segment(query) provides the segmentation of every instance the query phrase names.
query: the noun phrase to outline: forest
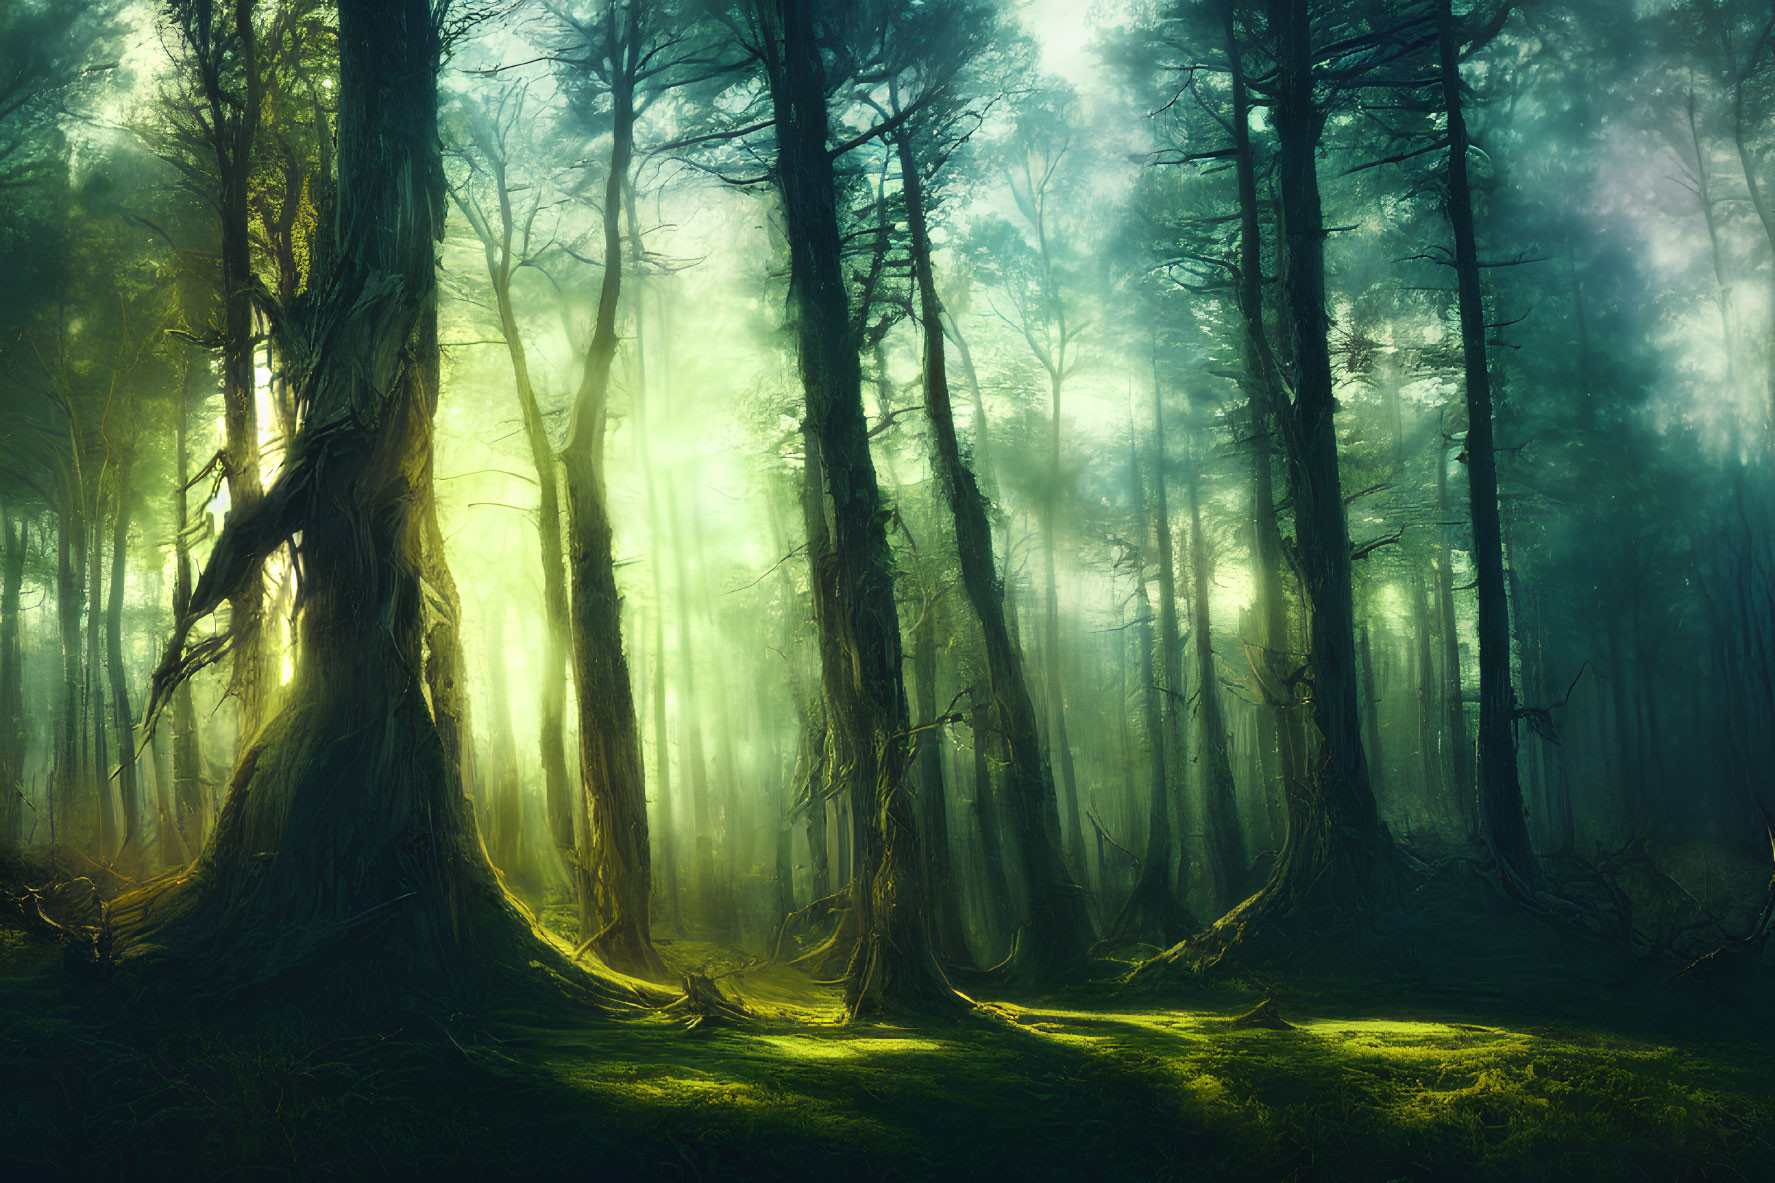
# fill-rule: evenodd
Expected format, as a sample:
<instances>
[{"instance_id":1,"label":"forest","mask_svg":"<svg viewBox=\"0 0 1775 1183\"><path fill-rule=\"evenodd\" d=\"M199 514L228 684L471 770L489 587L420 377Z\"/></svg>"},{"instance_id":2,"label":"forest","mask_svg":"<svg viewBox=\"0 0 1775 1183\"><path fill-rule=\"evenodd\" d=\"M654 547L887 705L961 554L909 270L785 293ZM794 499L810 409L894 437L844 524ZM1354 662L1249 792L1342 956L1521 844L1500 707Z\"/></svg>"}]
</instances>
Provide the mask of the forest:
<instances>
[{"instance_id":1,"label":"forest","mask_svg":"<svg viewBox=\"0 0 1775 1183\"><path fill-rule=\"evenodd\" d=\"M10 1178L532 1177L547 1170L664 1179L1775 1179L1775 92L1775 3L1717 0L0 0L0 1173Z\"/></svg>"}]
</instances>

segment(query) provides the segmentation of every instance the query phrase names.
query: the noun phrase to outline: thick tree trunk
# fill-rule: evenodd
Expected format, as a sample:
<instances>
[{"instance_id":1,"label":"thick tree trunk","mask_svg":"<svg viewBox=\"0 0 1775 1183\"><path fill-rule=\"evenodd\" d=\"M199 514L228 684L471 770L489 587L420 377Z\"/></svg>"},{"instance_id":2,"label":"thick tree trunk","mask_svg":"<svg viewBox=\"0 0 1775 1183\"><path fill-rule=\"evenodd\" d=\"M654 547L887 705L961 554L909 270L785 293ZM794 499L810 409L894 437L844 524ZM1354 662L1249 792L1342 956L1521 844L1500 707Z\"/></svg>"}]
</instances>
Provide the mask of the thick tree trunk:
<instances>
[{"instance_id":1,"label":"thick tree trunk","mask_svg":"<svg viewBox=\"0 0 1775 1183\"><path fill-rule=\"evenodd\" d=\"M1278 820L1278 848L1303 823L1308 749L1301 704L1297 700L1283 574L1285 559L1275 505L1273 459L1284 395L1278 363L1270 347L1263 309L1261 231L1254 155L1250 135L1251 106L1233 2L1222 0L1221 12L1225 49L1229 59L1233 110L1234 163L1240 210L1239 263L1236 286L1243 333L1243 359L1248 381L1247 414L1251 436L1253 549L1256 591L1255 616L1261 629L1252 667L1275 740L1279 784L1266 786L1266 802Z\"/></svg>"},{"instance_id":2,"label":"thick tree trunk","mask_svg":"<svg viewBox=\"0 0 1775 1183\"><path fill-rule=\"evenodd\" d=\"M1006 622L1004 588L998 574L986 500L961 452L955 429L923 198L922 180L910 138L900 139L899 152L916 280L923 324L925 407L932 429L935 468L952 516L964 590L981 628L986 654L990 710L988 730L981 729L980 699L976 697L975 758L982 761L988 734L1004 745L1006 798L1012 813L1012 833L1028 899L1026 922L1017 942L1015 969L1026 976L1041 978L1087 954L1094 936L1084 897L1061 855L1059 821L1052 774L1039 745L1035 708L1024 676L1022 656ZM996 839L991 790L977 776L975 795L985 841Z\"/></svg>"},{"instance_id":3,"label":"thick tree trunk","mask_svg":"<svg viewBox=\"0 0 1775 1183\"><path fill-rule=\"evenodd\" d=\"M859 938L845 975L845 1010L852 1017L898 1008L955 1010L965 1005L939 967L928 933L916 820L906 790L910 720L901 666L901 646L891 558L862 404L860 367L853 333L837 218L834 167L829 150L825 84L812 7L806 0L760 0L768 83L777 117L776 187L783 203L790 249L791 299L810 434L818 438L832 512L831 587L836 594L817 622L834 634L847 668L846 676L825 683L832 728L844 733L857 765L854 783L866 797L851 906Z\"/></svg>"},{"instance_id":4,"label":"thick tree trunk","mask_svg":"<svg viewBox=\"0 0 1775 1183\"><path fill-rule=\"evenodd\" d=\"M1322 741L1309 805L1316 828L1285 853L1278 881L1289 894L1311 891L1316 881L1334 897L1369 888L1382 864L1391 862L1391 842L1377 817L1360 736L1348 528L1344 511L1334 423L1335 399L1330 369L1324 262L1324 227L1315 161L1324 117L1315 102L1309 0L1273 0L1280 33L1279 90L1274 116L1278 134L1278 188L1283 215L1282 282L1289 314L1294 401L1281 418L1296 528L1296 543L1309 611L1313 715Z\"/></svg>"},{"instance_id":5,"label":"thick tree trunk","mask_svg":"<svg viewBox=\"0 0 1775 1183\"><path fill-rule=\"evenodd\" d=\"M938 722L936 601L927 601L913 632L912 667L916 698L917 812L924 855L927 901L934 944L948 965L966 967L973 965L960 910L959 885L953 870L949 843L947 790L943 765L944 724Z\"/></svg>"},{"instance_id":6,"label":"thick tree trunk","mask_svg":"<svg viewBox=\"0 0 1775 1183\"><path fill-rule=\"evenodd\" d=\"M455 762L444 749L420 684L425 602L420 583L423 489L431 438L422 354L435 313L435 243L441 232L442 182L435 122L439 38L427 0L347 0L339 5L339 185L336 264L310 314L285 328L318 359L301 394L309 409L284 471L261 501L228 520L156 677L150 719L172 683L191 672L183 646L194 624L224 601L270 552L299 530L303 572L297 664L285 703L247 748L210 844L190 875L127 897L114 909L122 939L146 938L169 954L201 960L207 990L252 985L288 971L322 972L334 1009L358 990L374 1003L474 995L547 954L508 903L481 847Z\"/></svg>"},{"instance_id":7,"label":"thick tree trunk","mask_svg":"<svg viewBox=\"0 0 1775 1183\"><path fill-rule=\"evenodd\" d=\"M1515 699L1511 679L1510 624L1499 513L1491 383L1467 158L1469 144L1461 92L1456 23L1451 0L1441 0L1438 14L1442 93L1447 120L1449 193L1447 206L1455 244L1455 265L1468 415L1466 446L1478 605L1480 708L1478 743L1478 801L1482 832L1507 883L1514 890L1531 889L1539 877L1526 825L1516 759L1513 718Z\"/></svg>"},{"instance_id":8,"label":"thick tree trunk","mask_svg":"<svg viewBox=\"0 0 1775 1183\"><path fill-rule=\"evenodd\" d=\"M1235 952L1263 961L1294 955L1304 932L1322 933L1326 923L1353 923L1363 902L1392 890L1395 854L1376 811L1360 735L1349 540L1338 466L1323 253L1325 233L1315 163L1324 117L1315 100L1310 0L1271 0L1269 24L1276 37L1276 100L1270 115L1278 137L1277 178L1282 214L1280 276L1290 342L1293 402L1279 413L1294 510L1297 555L1309 616L1313 714L1321 749L1300 797L1287 842L1266 885L1204 934L1149 964L1152 973L1179 960L1204 968Z\"/></svg>"}]
</instances>

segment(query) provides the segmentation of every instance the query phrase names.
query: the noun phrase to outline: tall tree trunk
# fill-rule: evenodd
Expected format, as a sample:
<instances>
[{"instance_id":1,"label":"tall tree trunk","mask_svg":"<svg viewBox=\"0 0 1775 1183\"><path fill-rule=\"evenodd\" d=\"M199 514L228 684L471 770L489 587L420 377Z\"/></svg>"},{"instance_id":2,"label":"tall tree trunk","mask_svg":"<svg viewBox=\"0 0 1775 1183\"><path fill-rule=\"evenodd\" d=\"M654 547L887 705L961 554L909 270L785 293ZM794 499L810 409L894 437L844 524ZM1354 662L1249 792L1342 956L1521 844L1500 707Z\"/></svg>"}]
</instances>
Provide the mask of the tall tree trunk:
<instances>
[{"instance_id":1,"label":"tall tree trunk","mask_svg":"<svg viewBox=\"0 0 1775 1183\"><path fill-rule=\"evenodd\" d=\"M1261 960L1293 955L1303 929L1317 928L1329 915L1347 921L1352 908L1392 889L1394 857L1392 842L1377 815L1360 736L1349 541L1338 463L1326 304L1323 219L1315 162L1325 113L1316 105L1310 0L1270 0L1268 21L1276 39L1276 100L1270 115L1278 137L1277 174L1282 226L1279 272L1289 336L1293 402L1278 409L1294 511L1296 548L1309 617L1313 715L1321 748L1291 821L1290 837L1263 889L1222 918L1209 932L1150 964L1152 973L1179 959L1203 966L1237 950Z\"/></svg>"},{"instance_id":2,"label":"tall tree trunk","mask_svg":"<svg viewBox=\"0 0 1775 1183\"><path fill-rule=\"evenodd\" d=\"M986 656L990 713L988 729L982 730L981 696L975 695L975 760L983 762L989 735L1004 746L1006 798L1012 815L1012 835L1027 894L1027 917L1016 947L1018 972L1039 978L1087 953L1094 936L1084 897L1061 854L1059 818L1052 773L1039 745L1035 707L1024 674L1022 654L1006 623L1004 586L998 574L986 500L961 452L955 428L918 161L909 137L901 136L898 145L916 281L923 325L925 409L932 428L934 463L952 517L964 591L981 628ZM983 784L977 771L975 791L984 841L995 844L997 836L989 774ZM990 867L993 850L986 851L994 889L1002 888L1003 869Z\"/></svg>"},{"instance_id":3,"label":"tall tree trunk","mask_svg":"<svg viewBox=\"0 0 1775 1183\"><path fill-rule=\"evenodd\" d=\"M21 842L24 798L25 717L23 694L23 665L20 641L19 601L29 536L27 521L19 520L15 527L11 515L0 515L0 545L5 551L0 557L0 852L13 852Z\"/></svg>"},{"instance_id":4,"label":"tall tree trunk","mask_svg":"<svg viewBox=\"0 0 1775 1183\"><path fill-rule=\"evenodd\" d=\"M1462 667L1452 573L1452 549L1447 538L1453 527L1444 526L1437 529L1437 552L1434 559L1437 607L1442 648L1443 706L1445 713L1445 741L1448 746L1448 786L1469 838L1478 838L1479 830L1474 783L1473 749L1466 722ZM1438 506L1445 521L1453 509L1447 478L1447 455L1439 439L1436 450Z\"/></svg>"},{"instance_id":5,"label":"tall tree trunk","mask_svg":"<svg viewBox=\"0 0 1775 1183\"><path fill-rule=\"evenodd\" d=\"M170 955L201 960L206 989L238 988L311 967L323 973L334 1004L349 1004L351 990L380 1005L406 997L475 997L549 954L512 910L484 854L454 760L445 751L419 682L425 613L420 571L424 490L416 488L432 439L422 378L436 305L435 242L441 237L442 173L436 128L439 35L428 0L344 0L339 5L338 210L334 267L309 315L288 326L320 360L298 393L308 408L288 463L264 498L227 521L155 677L150 720L173 683L191 672L184 647L191 630L290 536L301 533L300 645L288 696L243 754L210 844L191 875L147 887L114 908L123 940L147 935Z\"/></svg>"},{"instance_id":6,"label":"tall tree trunk","mask_svg":"<svg viewBox=\"0 0 1775 1183\"><path fill-rule=\"evenodd\" d=\"M629 33L614 41L622 58L612 74L613 138L603 209L604 269L594 328L574 404L568 440L560 455L568 496L568 549L573 662L577 689L581 780L590 820L587 850L596 877L602 928L582 934L607 964L626 972L663 975L665 966L652 946L649 907L652 875L643 759L621 622L621 598L614 579L614 531L608 513L604 447L610 372L618 347L616 321L624 271L622 222L624 188L632 155L634 122L633 59L641 51L635 34L636 10L629 6L620 17L613 7L608 21L626 20Z\"/></svg>"},{"instance_id":7,"label":"tall tree trunk","mask_svg":"<svg viewBox=\"0 0 1775 1183\"><path fill-rule=\"evenodd\" d=\"M937 688L937 601L928 599L913 630L913 677L916 694L917 812L924 853L927 899L934 944L948 965L969 966L973 963L960 910L959 886L953 870L948 833L948 806L943 764L944 724L938 721Z\"/></svg>"},{"instance_id":8,"label":"tall tree trunk","mask_svg":"<svg viewBox=\"0 0 1775 1183\"><path fill-rule=\"evenodd\" d=\"M1480 708L1478 743L1478 796L1482 833L1511 889L1531 889L1539 878L1524 816L1513 732L1514 693L1511 680L1511 637L1493 435L1493 410L1483 304L1467 162L1469 143L1462 100L1456 25L1451 0L1440 0L1439 31L1441 78L1448 137L1448 212L1453 231L1468 423L1466 446L1478 605Z\"/></svg>"},{"instance_id":9,"label":"tall tree trunk","mask_svg":"<svg viewBox=\"0 0 1775 1183\"><path fill-rule=\"evenodd\" d=\"M220 60L205 78L216 150L222 315L221 360L224 428L223 461L231 515L250 512L262 495L255 380L254 301L251 186L262 99L262 78L254 20L255 0L233 0L229 14L245 84L238 94L222 90ZM264 720L271 688L265 654L263 588L261 578L242 580L231 602L231 628L235 634L231 691L236 699L240 752L247 751Z\"/></svg>"},{"instance_id":10,"label":"tall tree trunk","mask_svg":"<svg viewBox=\"0 0 1775 1183\"><path fill-rule=\"evenodd\" d=\"M543 586L544 636L538 721L538 747L543 780L545 818L558 858L566 857L572 889L583 915L589 903L589 880L575 853L576 798L570 789L565 750L565 718L570 624L562 539L559 471L530 375L527 354L511 293L515 221L503 157L491 162L501 218L496 228L484 222L466 205L462 206L481 238L496 309L512 370L523 430L538 484L537 534Z\"/></svg>"},{"instance_id":11,"label":"tall tree trunk","mask_svg":"<svg viewBox=\"0 0 1775 1183\"><path fill-rule=\"evenodd\" d=\"M133 459L128 446L113 462L113 498L111 566L106 621L106 666L108 671L118 764L117 778L123 818L122 843L118 853L119 862L134 869L145 869L148 865L139 828L140 809L134 722L128 691L128 675L122 649L122 611L125 592L127 541L133 498L132 483Z\"/></svg>"},{"instance_id":12,"label":"tall tree trunk","mask_svg":"<svg viewBox=\"0 0 1775 1183\"><path fill-rule=\"evenodd\" d=\"M1278 137L1278 191L1283 210L1282 283L1289 315L1294 398L1282 421L1299 557L1309 612L1313 715L1322 741L1310 805L1317 826L1284 859L1280 879L1290 894L1307 890L1325 872L1342 887L1368 887L1381 862L1390 860L1391 843L1377 817L1360 736L1348 528L1342 498L1334 420L1335 400L1330 368L1324 260L1325 231L1315 162L1325 114L1315 104L1310 0L1272 0L1279 28L1278 99L1274 114Z\"/></svg>"},{"instance_id":13,"label":"tall tree trunk","mask_svg":"<svg viewBox=\"0 0 1775 1183\"><path fill-rule=\"evenodd\" d=\"M93 849L99 859L107 861L115 857L118 851L116 814L113 807L107 734L105 687L102 680L102 649L106 628L103 612L103 560L104 484L112 465L107 461L94 481L88 518L90 530L87 552L87 584L85 692L88 719L91 729L91 767L96 813L96 843Z\"/></svg>"},{"instance_id":14,"label":"tall tree trunk","mask_svg":"<svg viewBox=\"0 0 1775 1183\"><path fill-rule=\"evenodd\" d=\"M1123 940L1156 938L1167 945L1192 933L1196 925L1177 895L1172 866L1178 859L1171 817L1178 798L1173 789L1162 698L1168 696L1160 679L1167 677L1161 652L1154 646L1154 615L1148 593L1144 543L1135 550L1133 568L1140 657L1137 674L1149 757L1148 825L1145 850L1133 889L1110 928L1113 937ZM1144 536L1149 526L1143 479L1130 415L1129 457L1134 522Z\"/></svg>"},{"instance_id":15,"label":"tall tree trunk","mask_svg":"<svg viewBox=\"0 0 1775 1183\"><path fill-rule=\"evenodd\" d=\"M853 334L837 216L834 168L829 149L824 70L808 0L759 0L767 78L777 118L777 157L773 172L788 227L792 304L809 430L818 438L833 519L830 561L834 602L819 617L820 627L832 630L846 659L847 675L824 686L833 728L845 732L857 764L854 784L867 794L851 904L859 939L845 976L845 1005L850 1017L894 1008L955 1009L965 1005L939 967L928 933L916 820L906 789L910 719L901 666L901 645L892 564L862 404L860 366Z\"/></svg>"},{"instance_id":16,"label":"tall tree trunk","mask_svg":"<svg viewBox=\"0 0 1775 1183\"><path fill-rule=\"evenodd\" d=\"M172 695L172 747L174 818L182 847L181 861L189 861L203 848L208 822L203 799L203 766L200 734L189 680L181 680ZM193 576L190 552L188 427L194 391L193 376L200 368L193 364L192 352L187 351L183 359L184 371L176 423L175 445L178 480L174 507L176 526L174 538L175 578L172 608L175 622L187 612L193 591Z\"/></svg>"},{"instance_id":17,"label":"tall tree trunk","mask_svg":"<svg viewBox=\"0 0 1775 1183\"><path fill-rule=\"evenodd\" d=\"M1156 542L1159 596L1158 613L1158 641L1161 664L1161 681L1156 684L1162 711L1162 741L1166 747L1167 790L1180 827L1184 828L1187 775L1191 757L1182 715L1189 696L1184 668L1183 641L1178 613L1177 568L1168 494L1166 438L1155 341L1152 355L1153 371L1152 399L1154 418L1153 507L1151 528ZM1177 875L1177 898L1184 898L1191 868L1187 848L1180 845L1174 850ZM1218 909L1223 902L1218 880L1222 872L1209 867L1211 906ZM1208 852L1211 861L1217 852L1211 848Z\"/></svg>"},{"instance_id":18,"label":"tall tree trunk","mask_svg":"<svg viewBox=\"0 0 1775 1183\"><path fill-rule=\"evenodd\" d=\"M1191 526L1191 563L1193 575L1193 625L1197 675L1198 753L1202 775L1206 848L1212 853L1208 873L1211 903L1218 913L1236 904L1246 882L1246 850L1236 803L1235 784L1228 748L1230 740L1219 691L1219 678L1213 649L1210 592L1213 581L1212 558L1205 539L1200 504L1199 473L1193 461L1189 469L1188 491Z\"/></svg>"},{"instance_id":19,"label":"tall tree trunk","mask_svg":"<svg viewBox=\"0 0 1775 1183\"><path fill-rule=\"evenodd\" d=\"M80 708L80 611L84 549L81 540L84 536L77 481L64 477L59 490L60 502L57 508L57 612L62 662L62 707L58 730L58 748L55 770L55 786L51 798L50 834L53 841L73 842L72 817L80 778L79 755L84 723Z\"/></svg>"},{"instance_id":20,"label":"tall tree trunk","mask_svg":"<svg viewBox=\"0 0 1775 1183\"><path fill-rule=\"evenodd\" d=\"M1285 847L1287 834L1303 825L1308 752L1302 710L1296 696L1283 575L1285 561L1274 496L1273 452L1276 446L1284 395L1278 362L1270 347L1263 306L1262 243L1255 160L1250 133L1251 106L1233 2L1222 0L1221 13L1225 49L1229 60L1233 111L1234 163L1240 210L1239 267L1236 279L1237 299L1243 330L1243 360L1249 386L1246 411L1251 437L1253 546L1256 592L1255 614L1260 633L1252 669L1276 743L1279 785L1266 785L1266 799L1280 797L1273 811L1283 821L1276 842Z\"/></svg>"}]
</instances>

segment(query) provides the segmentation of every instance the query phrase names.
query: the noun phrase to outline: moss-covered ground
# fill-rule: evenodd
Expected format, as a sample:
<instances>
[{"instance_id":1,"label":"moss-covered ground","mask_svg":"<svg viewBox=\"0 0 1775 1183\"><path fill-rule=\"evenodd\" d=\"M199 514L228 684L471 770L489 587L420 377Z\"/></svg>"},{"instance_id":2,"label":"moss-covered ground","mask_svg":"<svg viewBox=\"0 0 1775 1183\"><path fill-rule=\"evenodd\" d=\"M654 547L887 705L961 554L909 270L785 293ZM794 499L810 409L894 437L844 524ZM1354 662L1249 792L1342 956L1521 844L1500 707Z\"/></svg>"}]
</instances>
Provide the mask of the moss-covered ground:
<instances>
[{"instance_id":1,"label":"moss-covered ground","mask_svg":"<svg viewBox=\"0 0 1775 1183\"><path fill-rule=\"evenodd\" d=\"M975 1019L945 1026L838 1026L834 993L789 969L756 970L719 979L753 1011L747 1023L691 1029L661 1014L614 1019L567 1008L413 1019L368 1033L324 1025L325 1004L218 1008L184 1002L120 974L104 980L64 971L56 949L14 930L0 929L0 1178L189 1178L525 1177L713 1179L829 1178L1154 1179L1775 1179L1775 1063L1768 1017L1663 998L1652 1011L1575 1003L1561 1019L1532 1018L1533 1009L1401 1001L1348 990L1283 995L1290 1030L1234 1029L1229 1021L1249 996L1130 996L1104 983L1054 998L994 999ZM720 949L679 941L668 952L681 967L723 968ZM1646 1021L1661 1008L1686 1015L1679 1025Z\"/></svg>"}]
</instances>

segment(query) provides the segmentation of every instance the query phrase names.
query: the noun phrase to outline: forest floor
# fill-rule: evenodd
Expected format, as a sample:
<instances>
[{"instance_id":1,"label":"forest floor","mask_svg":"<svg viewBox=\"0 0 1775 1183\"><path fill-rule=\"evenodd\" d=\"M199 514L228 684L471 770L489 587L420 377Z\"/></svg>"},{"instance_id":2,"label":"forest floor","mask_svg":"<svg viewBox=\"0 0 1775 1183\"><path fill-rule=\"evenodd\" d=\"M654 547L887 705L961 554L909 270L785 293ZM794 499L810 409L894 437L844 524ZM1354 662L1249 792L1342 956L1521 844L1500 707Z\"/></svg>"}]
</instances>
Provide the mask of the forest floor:
<instances>
[{"instance_id":1,"label":"forest floor","mask_svg":"<svg viewBox=\"0 0 1775 1183\"><path fill-rule=\"evenodd\" d=\"M1178 988L1132 997L1115 986L1118 963L1103 961L1097 979L1048 998L981 992L988 1007L967 1020L935 1026L839 1026L837 992L788 967L754 968L716 944L681 939L663 947L674 968L712 972L753 1014L745 1023L689 1029L662 1014L617 1019L564 1008L411 1019L378 1031L343 1031L305 1006L199 1008L130 983L62 969L60 949L16 928L0 926L0 1178L526 1177L545 1173L674 1179L878 1178L1137 1179L1775 1179L1775 1030L1766 1018L1624 969L1563 986L1532 1005L1473 976L1474 991L1383 990L1357 980L1280 990L1288 1030L1234 1029L1229 1019L1255 1000L1250 985L1202 994Z\"/></svg>"}]
</instances>

